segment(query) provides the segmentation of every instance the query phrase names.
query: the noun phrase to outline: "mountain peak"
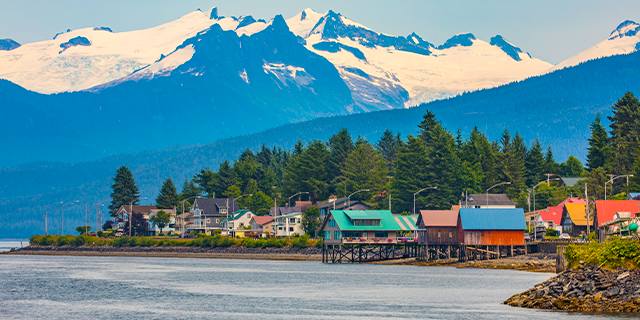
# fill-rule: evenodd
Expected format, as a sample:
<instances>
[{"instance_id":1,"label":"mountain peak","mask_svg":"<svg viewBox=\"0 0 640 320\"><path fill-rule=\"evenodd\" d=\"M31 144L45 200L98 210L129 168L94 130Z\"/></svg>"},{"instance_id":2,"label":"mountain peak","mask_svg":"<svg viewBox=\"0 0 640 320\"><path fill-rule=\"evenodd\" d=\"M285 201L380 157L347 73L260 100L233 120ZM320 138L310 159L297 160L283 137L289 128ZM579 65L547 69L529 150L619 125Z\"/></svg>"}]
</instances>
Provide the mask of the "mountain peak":
<instances>
[{"instance_id":1,"label":"mountain peak","mask_svg":"<svg viewBox=\"0 0 640 320\"><path fill-rule=\"evenodd\" d=\"M518 47L515 46L506 40L505 40L503 36L498 34L490 39L490 45L498 47L508 55L516 61L521 61L522 59L520 55L523 51ZM526 54L528 55L528 53L524 53Z\"/></svg>"},{"instance_id":2,"label":"mountain peak","mask_svg":"<svg viewBox=\"0 0 640 320\"><path fill-rule=\"evenodd\" d=\"M7 39L9 38L5 39L0 39L0 51L9 51L17 48L21 46L18 42L12 39Z\"/></svg>"},{"instance_id":3,"label":"mountain peak","mask_svg":"<svg viewBox=\"0 0 640 320\"><path fill-rule=\"evenodd\" d=\"M446 49L458 46L465 46L465 47L474 45L473 44L473 40L477 39L474 34L470 33L463 33L455 35L454 36L450 38L443 44L438 47L438 49Z\"/></svg>"},{"instance_id":4,"label":"mountain peak","mask_svg":"<svg viewBox=\"0 0 640 320\"><path fill-rule=\"evenodd\" d=\"M271 22L271 29L278 31L285 31L289 32L290 31L288 26L283 16L279 14L275 16Z\"/></svg>"},{"instance_id":5,"label":"mountain peak","mask_svg":"<svg viewBox=\"0 0 640 320\"><path fill-rule=\"evenodd\" d=\"M300 21L303 21L308 19L308 18L316 16L321 15L321 14L317 12L310 8L304 8L300 14Z\"/></svg>"},{"instance_id":6,"label":"mountain peak","mask_svg":"<svg viewBox=\"0 0 640 320\"><path fill-rule=\"evenodd\" d=\"M628 37L635 36L640 30L640 24L634 21L630 20L625 20L618 25L610 34L608 39L611 40L618 38Z\"/></svg>"}]
</instances>

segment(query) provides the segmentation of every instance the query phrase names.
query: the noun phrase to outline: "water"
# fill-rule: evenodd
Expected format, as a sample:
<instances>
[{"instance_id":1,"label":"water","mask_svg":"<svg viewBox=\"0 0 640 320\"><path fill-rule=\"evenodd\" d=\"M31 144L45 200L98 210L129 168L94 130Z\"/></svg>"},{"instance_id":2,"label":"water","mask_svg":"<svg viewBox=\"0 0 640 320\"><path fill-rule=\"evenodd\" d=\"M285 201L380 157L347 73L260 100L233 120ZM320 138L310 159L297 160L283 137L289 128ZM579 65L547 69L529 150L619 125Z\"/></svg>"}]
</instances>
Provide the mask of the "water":
<instances>
[{"instance_id":1,"label":"water","mask_svg":"<svg viewBox=\"0 0 640 320\"><path fill-rule=\"evenodd\" d=\"M546 319L595 319L599 317L511 308L500 303L510 296L552 276L551 275L511 271L375 265L325 265L315 262L266 261L206 259L183 259L116 257L69 257L0 255L0 319L274 319Z\"/></svg>"},{"instance_id":2,"label":"water","mask_svg":"<svg viewBox=\"0 0 640 320\"><path fill-rule=\"evenodd\" d=\"M29 241L28 240L12 239L2 239L4 240L0 240L0 252L4 252L9 251L12 249L24 247L29 245Z\"/></svg>"}]
</instances>

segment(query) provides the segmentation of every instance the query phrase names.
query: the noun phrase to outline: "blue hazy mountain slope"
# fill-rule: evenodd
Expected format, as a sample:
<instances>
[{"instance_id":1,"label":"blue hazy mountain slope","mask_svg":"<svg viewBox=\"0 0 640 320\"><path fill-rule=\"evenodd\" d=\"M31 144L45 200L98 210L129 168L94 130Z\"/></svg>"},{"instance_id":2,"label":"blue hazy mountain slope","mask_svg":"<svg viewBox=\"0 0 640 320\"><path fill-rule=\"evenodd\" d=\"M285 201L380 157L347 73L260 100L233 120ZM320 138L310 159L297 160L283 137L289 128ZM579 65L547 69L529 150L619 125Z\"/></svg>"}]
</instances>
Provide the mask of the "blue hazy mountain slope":
<instances>
[{"instance_id":1,"label":"blue hazy mountain slope","mask_svg":"<svg viewBox=\"0 0 640 320\"><path fill-rule=\"evenodd\" d=\"M322 57L306 49L300 39L290 32L283 18L278 16L265 30L251 36L238 36L235 32L222 30L217 24L187 41L181 46L193 45L194 51L192 59L166 74L146 74L141 70L128 78L89 91L48 95L36 94L22 89L6 81L0 81L0 110L8 121L0 129L0 141L5 152L13 156L0 158L0 167L33 161L73 161L95 159L110 155L165 148L177 145L204 143L227 137L256 132L294 121L300 121L323 116L347 113L353 103L351 93L332 64Z\"/></svg>"},{"instance_id":2,"label":"blue hazy mountain slope","mask_svg":"<svg viewBox=\"0 0 640 320\"><path fill-rule=\"evenodd\" d=\"M48 208L50 214L58 212L58 202L80 200L84 203L108 202L112 175L118 166L125 164L131 167L139 184L143 196L154 199L163 179L170 176L179 184L204 167L216 168L221 161L235 158L246 148L256 149L262 145L290 147L298 140L326 139L341 128L348 128L354 137L359 136L376 141L387 127L404 135L417 132L417 125L426 109L432 109L449 130L461 129L466 135L475 125L496 140L505 128L522 134L528 143L538 137L544 145L552 146L558 159L562 161L570 154L585 158L589 126L596 114L608 115L612 104L627 91L640 92L640 77L635 73L640 67L640 52L628 55L616 56L588 62L574 67L497 88L470 93L454 98L430 103L414 109L385 111L318 119L300 123L286 125L255 134L222 140L207 145L105 158L101 160L70 165L52 164L40 164L0 170L0 233L9 236L23 236L42 231L42 212ZM82 222L82 207L66 208L69 230Z\"/></svg>"}]
</instances>

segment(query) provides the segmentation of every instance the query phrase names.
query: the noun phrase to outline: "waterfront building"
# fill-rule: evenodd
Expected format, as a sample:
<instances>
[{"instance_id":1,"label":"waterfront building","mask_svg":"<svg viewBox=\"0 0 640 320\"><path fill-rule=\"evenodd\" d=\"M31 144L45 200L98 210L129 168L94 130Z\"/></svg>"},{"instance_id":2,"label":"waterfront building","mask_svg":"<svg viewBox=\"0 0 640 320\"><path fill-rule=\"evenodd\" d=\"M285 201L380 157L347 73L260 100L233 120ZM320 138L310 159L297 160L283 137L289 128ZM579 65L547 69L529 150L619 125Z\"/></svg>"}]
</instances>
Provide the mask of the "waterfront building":
<instances>
[{"instance_id":1,"label":"waterfront building","mask_svg":"<svg viewBox=\"0 0 640 320\"><path fill-rule=\"evenodd\" d=\"M164 209L151 205L123 205L117 210L112 222L112 229L118 234L123 234L127 232L129 223L129 217L133 217L132 226L132 234L139 235L155 235L160 233L160 229L152 223L150 222L150 218L157 214L159 211L163 211L169 214L170 218L170 222L162 230L163 234L172 233L176 231L176 209Z\"/></svg>"},{"instance_id":2,"label":"waterfront building","mask_svg":"<svg viewBox=\"0 0 640 320\"><path fill-rule=\"evenodd\" d=\"M455 206L448 210L421 210L416 223L419 231L418 242L427 245L455 245L459 244L458 229L458 222L459 206Z\"/></svg>"},{"instance_id":3,"label":"waterfront building","mask_svg":"<svg viewBox=\"0 0 640 320\"><path fill-rule=\"evenodd\" d=\"M494 208L490 209L470 208L461 208L459 213L458 222L458 235L460 243L467 246L525 246L524 233L525 227L524 210L520 208Z\"/></svg>"},{"instance_id":4,"label":"waterfront building","mask_svg":"<svg viewBox=\"0 0 640 320\"><path fill-rule=\"evenodd\" d=\"M223 228L222 223L230 214L238 210L237 206L234 200L230 198L196 198L194 201L190 211L193 213L193 222L188 229L190 231L205 233L211 233L215 231L222 231Z\"/></svg>"},{"instance_id":5,"label":"waterfront building","mask_svg":"<svg viewBox=\"0 0 640 320\"><path fill-rule=\"evenodd\" d=\"M250 222L253 217L256 216L254 213L249 210L243 210L239 210L231 214L226 218L222 219L222 235L226 235L234 237L245 237L245 233L249 232L250 235L251 227Z\"/></svg>"},{"instance_id":6,"label":"waterfront building","mask_svg":"<svg viewBox=\"0 0 640 320\"><path fill-rule=\"evenodd\" d=\"M388 210L332 210L325 219L321 228L325 244L333 245L340 244L392 244L408 242L413 242L416 240L411 235L415 233L417 229L414 216L402 215L394 215Z\"/></svg>"},{"instance_id":7,"label":"waterfront building","mask_svg":"<svg viewBox=\"0 0 640 320\"><path fill-rule=\"evenodd\" d=\"M300 209L295 209L290 212L274 217L274 221L273 225L275 236L279 237L300 236L304 235L305 233L302 222L303 217L303 213Z\"/></svg>"},{"instance_id":8,"label":"waterfront building","mask_svg":"<svg viewBox=\"0 0 640 320\"><path fill-rule=\"evenodd\" d=\"M572 203L567 203L564 205L562 219L562 225L563 233L566 233L573 237L586 236L589 229L594 231L594 217L591 215L587 218L586 203L584 202L576 202Z\"/></svg>"},{"instance_id":9,"label":"waterfront building","mask_svg":"<svg viewBox=\"0 0 640 320\"><path fill-rule=\"evenodd\" d=\"M251 229L245 232L245 236L251 236L256 238L260 237L264 238L274 236L273 224L274 220L272 216L260 216L254 215L251 219L249 223Z\"/></svg>"},{"instance_id":10,"label":"waterfront building","mask_svg":"<svg viewBox=\"0 0 640 320\"><path fill-rule=\"evenodd\" d=\"M598 228L599 228L615 220L617 214L624 217L635 218L638 213L640 213L640 200L595 200L596 214L596 223Z\"/></svg>"}]
</instances>

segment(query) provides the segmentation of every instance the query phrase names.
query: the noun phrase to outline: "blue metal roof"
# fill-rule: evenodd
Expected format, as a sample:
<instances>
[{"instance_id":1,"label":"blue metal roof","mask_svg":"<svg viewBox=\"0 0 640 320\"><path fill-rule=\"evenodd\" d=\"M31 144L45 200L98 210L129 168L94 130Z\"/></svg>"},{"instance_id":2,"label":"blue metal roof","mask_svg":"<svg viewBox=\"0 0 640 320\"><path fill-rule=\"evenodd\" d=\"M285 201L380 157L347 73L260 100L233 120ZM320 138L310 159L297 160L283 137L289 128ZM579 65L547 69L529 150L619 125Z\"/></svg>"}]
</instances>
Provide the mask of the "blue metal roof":
<instances>
[{"instance_id":1,"label":"blue metal roof","mask_svg":"<svg viewBox=\"0 0 640 320\"><path fill-rule=\"evenodd\" d=\"M463 230L523 230L525 227L524 210L521 208L502 208L498 209L484 208L461 208L459 213Z\"/></svg>"}]
</instances>

